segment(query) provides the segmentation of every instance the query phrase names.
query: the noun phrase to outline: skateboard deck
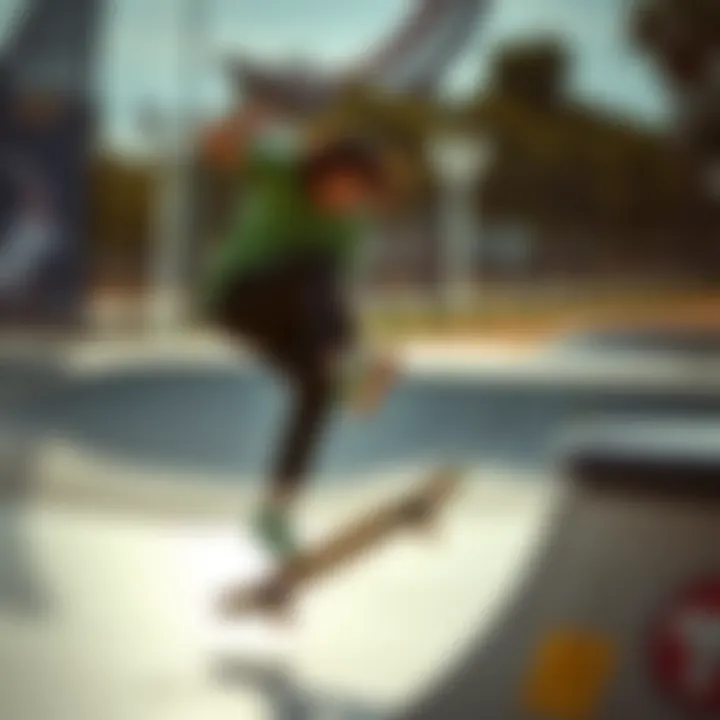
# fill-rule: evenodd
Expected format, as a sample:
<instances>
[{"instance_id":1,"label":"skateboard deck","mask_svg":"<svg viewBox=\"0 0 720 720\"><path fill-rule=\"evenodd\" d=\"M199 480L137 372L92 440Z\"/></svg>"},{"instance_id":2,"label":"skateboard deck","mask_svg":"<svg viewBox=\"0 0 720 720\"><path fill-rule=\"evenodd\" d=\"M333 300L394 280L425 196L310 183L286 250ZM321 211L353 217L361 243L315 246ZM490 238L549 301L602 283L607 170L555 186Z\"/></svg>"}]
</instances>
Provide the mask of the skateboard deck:
<instances>
[{"instance_id":1,"label":"skateboard deck","mask_svg":"<svg viewBox=\"0 0 720 720\"><path fill-rule=\"evenodd\" d=\"M442 469L436 471L417 489L364 516L332 535L316 547L301 552L290 558L267 579L257 584L229 589L220 599L220 612L227 617L234 617L253 611L279 611L285 608L294 594L308 584L367 551L396 532L405 528L422 527L431 523L440 512L459 484L459 474L456 470Z\"/></svg>"}]
</instances>

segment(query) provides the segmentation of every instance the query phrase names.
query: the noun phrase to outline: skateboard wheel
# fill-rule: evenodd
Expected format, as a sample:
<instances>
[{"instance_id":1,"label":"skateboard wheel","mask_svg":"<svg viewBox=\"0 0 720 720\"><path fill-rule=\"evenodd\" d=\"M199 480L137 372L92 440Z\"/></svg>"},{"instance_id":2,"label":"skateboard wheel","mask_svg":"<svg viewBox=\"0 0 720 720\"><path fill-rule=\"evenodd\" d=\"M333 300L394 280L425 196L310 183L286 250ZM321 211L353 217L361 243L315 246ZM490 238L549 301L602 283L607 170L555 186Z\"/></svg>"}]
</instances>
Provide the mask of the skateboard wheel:
<instances>
[{"instance_id":1,"label":"skateboard wheel","mask_svg":"<svg viewBox=\"0 0 720 720\"><path fill-rule=\"evenodd\" d=\"M431 513L425 498L420 498L409 501L402 509L401 514L404 521L409 524L417 525L421 525L429 521Z\"/></svg>"}]
</instances>

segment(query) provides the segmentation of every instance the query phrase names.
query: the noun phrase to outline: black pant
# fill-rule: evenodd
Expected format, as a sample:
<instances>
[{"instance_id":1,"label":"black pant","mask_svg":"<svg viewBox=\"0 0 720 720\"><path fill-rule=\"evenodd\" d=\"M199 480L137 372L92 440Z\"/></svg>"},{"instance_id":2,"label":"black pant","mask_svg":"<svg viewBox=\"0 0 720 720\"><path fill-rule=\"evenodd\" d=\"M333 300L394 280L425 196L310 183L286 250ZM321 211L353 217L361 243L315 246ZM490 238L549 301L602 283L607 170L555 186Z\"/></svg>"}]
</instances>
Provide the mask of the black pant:
<instances>
[{"instance_id":1,"label":"black pant","mask_svg":"<svg viewBox=\"0 0 720 720\"><path fill-rule=\"evenodd\" d=\"M266 360L289 381L293 395L293 405L273 471L273 478L278 490L295 491L305 478L328 418L337 389L339 364L331 362L334 357L339 360L352 343L354 328L341 284L341 278L335 263L326 257L304 256L291 258L271 268L241 278L231 284L218 310L218 321L225 330L248 343Z\"/></svg>"}]
</instances>

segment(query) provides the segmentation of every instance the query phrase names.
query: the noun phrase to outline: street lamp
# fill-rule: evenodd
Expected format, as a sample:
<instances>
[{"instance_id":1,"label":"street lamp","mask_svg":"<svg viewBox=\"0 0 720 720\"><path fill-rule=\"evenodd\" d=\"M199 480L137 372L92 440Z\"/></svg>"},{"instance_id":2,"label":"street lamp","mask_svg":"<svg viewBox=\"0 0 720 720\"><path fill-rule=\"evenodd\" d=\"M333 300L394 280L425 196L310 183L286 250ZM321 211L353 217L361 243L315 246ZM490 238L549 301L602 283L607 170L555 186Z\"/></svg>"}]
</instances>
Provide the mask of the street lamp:
<instances>
[{"instance_id":1,"label":"street lamp","mask_svg":"<svg viewBox=\"0 0 720 720\"><path fill-rule=\"evenodd\" d=\"M180 327L185 319L188 284L187 272L193 238L193 211L192 180L196 124L196 92L199 86L198 65L204 58L205 9L202 0L185 0L181 13L182 25L178 45L179 54L178 58L179 102L177 115L162 118L151 109L145 119L145 132L158 156L156 165L159 186L154 224L155 241L151 259L150 325L156 333L170 332Z\"/></svg>"},{"instance_id":2,"label":"street lamp","mask_svg":"<svg viewBox=\"0 0 720 720\"><path fill-rule=\"evenodd\" d=\"M427 145L428 158L440 183L441 229L441 278L444 307L452 311L459 311L467 307L472 296L472 292L480 229L476 199L476 189L486 173L491 161L492 146L487 138L467 134L447 133L432 137Z\"/></svg>"},{"instance_id":3,"label":"street lamp","mask_svg":"<svg viewBox=\"0 0 720 720\"><path fill-rule=\"evenodd\" d=\"M178 322L180 313L179 309L182 281L182 270L180 263L184 246L183 223L181 216L179 185L182 181L177 159L179 141L176 123L169 120L165 113L160 113L155 107L146 106L140 109L139 128L144 138L148 155L152 162L153 182L153 194L151 225L151 245L149 249L149 280L150 284L147 307L149 328L155 333L161 333L170 329Z\"/></svg>"}]
</instances>

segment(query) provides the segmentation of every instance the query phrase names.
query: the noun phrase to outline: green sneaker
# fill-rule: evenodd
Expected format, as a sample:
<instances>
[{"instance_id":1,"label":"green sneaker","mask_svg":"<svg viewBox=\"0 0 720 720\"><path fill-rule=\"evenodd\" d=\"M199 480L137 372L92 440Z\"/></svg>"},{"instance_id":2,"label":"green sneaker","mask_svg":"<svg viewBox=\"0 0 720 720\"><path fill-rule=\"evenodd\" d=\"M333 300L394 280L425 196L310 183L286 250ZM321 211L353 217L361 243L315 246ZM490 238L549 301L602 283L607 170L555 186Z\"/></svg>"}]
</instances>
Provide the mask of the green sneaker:
<instances>
[{"instance_id":1,"label":"green sneaker","mask_svg":"<svg viewBox=\"0 0 720 720\"><path fill-rule=\"evenodd\" d=\"M273 555L280 559L286 559L297 552L297 544L286 513L271 507L264 507L256 518L254 525L255 532L266 547Z\"/></svg>"}]
</instances>

